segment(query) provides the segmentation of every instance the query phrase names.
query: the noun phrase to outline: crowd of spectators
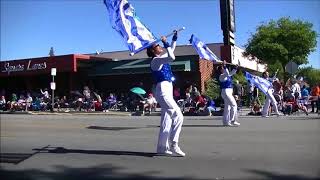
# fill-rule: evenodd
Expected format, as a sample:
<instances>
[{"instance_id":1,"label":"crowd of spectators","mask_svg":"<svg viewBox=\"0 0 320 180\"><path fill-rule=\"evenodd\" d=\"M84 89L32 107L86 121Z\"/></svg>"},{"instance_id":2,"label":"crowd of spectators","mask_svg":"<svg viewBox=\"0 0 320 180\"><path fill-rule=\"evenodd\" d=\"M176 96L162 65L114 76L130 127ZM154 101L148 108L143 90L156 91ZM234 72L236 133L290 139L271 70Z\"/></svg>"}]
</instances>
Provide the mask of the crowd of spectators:
<instances>
[{"instance_id":1,"label":"crowd of spectators","mask_svg":"<svg viewBox=\"0 0 320 180\"><path fill-rule=\"evenodd\" d=\"M109 110L126 111L134 112L137 111L150 114L155 111L159 106L151 90L144 95L131 92L117 94L113 92L105 95L96 90L91 90L88 86L84 86L82 90L72 91L67 95L60 96L55 96L53 106L52 105L52 98L47 88L39 89L38 92L10 93L9 98L5 96L4 89L1 93L0 104L0 110L5 111L52 111L53 109L66 112L73 111L97 111L108 112ZM278 103L279 108L284 114L289 115L300 111L307 114L311 112L319 112L320 98L320 83L310 88L305 82L296 80L291 80L286 83L282 83L278 80L273 83L274 92L274 96ZM175 100L185 115L213 115L217 110L215 101L209 97L199 92L197 86L190 85L183 90L178 87L174 87L173 94ZM234 88L234 95L238 104L238 108L242 108L246 101L251 110L250 115L260 115L262 105L259 99L259 92L258 88L247 82L246 88L237 81L235 81Z\"/></svg>"},{"instance_id":2,"label":"crowd of spectators","mask_svg":"<svg viewBox=\"0 0 320 180\"><path fill-rule=\"evenodd\" d=\"M305 81L296 79L289 79L285 84L277 79L273 83L274 94L273 94L278 104L278 109L282 111L286 115L290 115L296 113L302 112L307 115L310 113L319 112L320 100L320 82L312 87L310 87ZM259 100L259 96L258 89L252 85L253 84L248 83L248 96L251 110L250 114L261 115L261 104ZM269 111L272 113L272 106Z\"/></svg>"}]
</instances>

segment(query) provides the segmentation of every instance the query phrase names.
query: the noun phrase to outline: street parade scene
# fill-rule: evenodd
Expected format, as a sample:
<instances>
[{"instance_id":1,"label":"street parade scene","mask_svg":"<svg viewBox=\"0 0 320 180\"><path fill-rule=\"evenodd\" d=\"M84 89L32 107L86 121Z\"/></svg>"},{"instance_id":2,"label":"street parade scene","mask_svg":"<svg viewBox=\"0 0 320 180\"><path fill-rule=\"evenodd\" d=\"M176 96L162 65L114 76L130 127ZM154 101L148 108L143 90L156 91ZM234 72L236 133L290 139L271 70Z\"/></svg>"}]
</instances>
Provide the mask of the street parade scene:
<instances>
[{"instance_id":1,"label":"street parade scene","mask_svg":"<svg viewBox=\"0 0 320 180\"><path fill-rule=\"evenodd\" d=\"M122 180L126 179L181 180L274 180L320 180L320 59L319 38L320 20L317 13L320 9L320 1L310 0L275 1L205 0L194 1L190 0L163 1L157 0L129 0L19 1L1 0L1 51L0 92L0 179L50 180L107 179Z\"/></svg>"}]
</instances>

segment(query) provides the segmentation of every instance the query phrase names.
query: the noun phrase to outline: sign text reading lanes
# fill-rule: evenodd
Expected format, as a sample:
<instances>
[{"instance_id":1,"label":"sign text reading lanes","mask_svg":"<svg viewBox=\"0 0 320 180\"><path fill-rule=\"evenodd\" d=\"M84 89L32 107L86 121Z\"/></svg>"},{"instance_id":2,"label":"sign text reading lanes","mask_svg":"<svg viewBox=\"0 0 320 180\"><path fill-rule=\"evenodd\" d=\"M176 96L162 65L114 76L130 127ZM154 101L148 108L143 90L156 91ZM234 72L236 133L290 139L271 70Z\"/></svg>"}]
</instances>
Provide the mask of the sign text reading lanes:
<instances>
[{"instance_id":1,"label":"sign text reading lanes","mask_svg":"<svg viewBox=\"0 0 320 180\"><path fill-rule=\"evenodd\" d=\"M28 63L27 67L25 69L25 64L23 64L11 65L10 62L5 63L4 66L4 70L1 71L4 72L8 72L6 73L15 72L27 71L31 71L45 69L47 68L47 66L46 62L37 63L33 63L32 65L31 60L29 60Z\"/></svg>"}]
</instances>

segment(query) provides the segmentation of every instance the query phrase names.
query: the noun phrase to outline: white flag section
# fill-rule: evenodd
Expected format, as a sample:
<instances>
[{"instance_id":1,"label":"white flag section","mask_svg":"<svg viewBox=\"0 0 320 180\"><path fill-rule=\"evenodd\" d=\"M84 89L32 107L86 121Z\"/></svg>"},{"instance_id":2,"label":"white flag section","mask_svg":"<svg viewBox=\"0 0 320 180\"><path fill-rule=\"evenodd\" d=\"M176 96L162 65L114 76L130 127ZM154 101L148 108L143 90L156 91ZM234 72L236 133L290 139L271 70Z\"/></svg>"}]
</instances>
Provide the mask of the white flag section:
<instances>
[{"instance_id":1,"label":"white flag section","mask_svg":"<svg viewBox=\"0 0 320 180\"><path fill-rule=\"evenodd\" d=\"M221 62L221 60L208 48L205 44L192 34L191 39L190 37L190 42L195 50L196 50L202 60L203 59L210 60L216 62Z\"/></svg>"},{"instance_id":2,"label":"white flag section","mask_svg":"<svg viewBox=\"0 0 320 180\"><path fill-rule=\"evenodd\" d=\"M258 76L253 75L247 72L245 72L245 76L248 81L252 84L257 87L266 95L267 95L267 91L272 88L272 83L266 79L264 78L262 78Z\"/></svg>"},{"instance_id":3,"label":"white flag section","mask_svg":"<svg viewBox=\"0 0 320 180\"><path fill-rule=\"evenodd\" d=\"M152 45L152 43L156 41L155 37L144 24L140 22L138 17L135 14L134 8L132 6L127 0L104 0L104 4L105 4L109 13L110 21L112 25L113 29L115 29L122 37L126 43L130 51L135 53L144 49Z\"/></svg>"}]
</instances>

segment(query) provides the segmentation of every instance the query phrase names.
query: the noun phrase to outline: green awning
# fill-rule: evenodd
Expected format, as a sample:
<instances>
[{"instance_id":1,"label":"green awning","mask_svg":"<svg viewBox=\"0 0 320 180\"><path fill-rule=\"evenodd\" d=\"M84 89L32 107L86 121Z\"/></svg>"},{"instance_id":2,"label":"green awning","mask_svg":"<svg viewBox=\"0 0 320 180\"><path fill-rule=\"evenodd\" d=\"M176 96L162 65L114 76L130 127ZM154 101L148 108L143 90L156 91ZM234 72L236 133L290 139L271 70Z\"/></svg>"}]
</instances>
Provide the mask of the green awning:
<instances>
[{"instance_id":1,"label":"green awning","mask_svg":"<svg viewBox=\"0 0 320 180\"><path fill-rule=\"evenodd\" d=\"M113 75L134 74L141 74L150 73L150 63L151 59L136 59L134 60L110 61L99 62L91 68L90 69L88 73L89 76L98 76ZM171 67L174 72L181 71L195 71L195 61L192 57L188 58L184 57L178 57L171 63Z\"/></svg>"}]
</instances>

